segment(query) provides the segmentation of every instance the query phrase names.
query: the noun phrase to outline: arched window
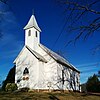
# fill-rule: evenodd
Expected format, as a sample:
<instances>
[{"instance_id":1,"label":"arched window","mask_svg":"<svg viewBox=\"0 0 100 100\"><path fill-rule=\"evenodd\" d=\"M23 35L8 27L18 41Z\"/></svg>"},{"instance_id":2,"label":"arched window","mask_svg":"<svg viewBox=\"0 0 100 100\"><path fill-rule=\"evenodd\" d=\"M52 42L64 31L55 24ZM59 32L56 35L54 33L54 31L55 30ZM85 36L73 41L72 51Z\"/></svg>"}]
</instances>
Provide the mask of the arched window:
<instances>
[{"instance_id":1,"label":"arched window","mask_svg":"<svg viewBox=\"0 0 100 100\"><path fill-rule=\"evenodd\" d=\"M23 80L29 80L29 72L28 68L25 68L23 72Z\"/></svg>"},{"instance_id":2,"label":"arched window","mask_svg":"<svg viewBox=\"0 0 100 100\"><path fill-rule=\"evenodd\" d=\"M36 30L35 35L36 33L36 37L38 37L38 34Z\"/></svg>"},{"instance_id":3,"label":"arched window","mask_svg":"<svg viewBox=\"0 0 100 100\"><path fill-rule=\"evenodd\" d=\"M29 72L28 68L25 68L24 73L23 71L24 76L25 74L29 74Z\"/></svg>"},{"instance_id":4,"label":"arched window","mask_svg":"<svg viewBox=\"0 0 100 100\"><path fill-rule=\"evenodd\" d=\"M31 36L31 30L28 31L28 36Z\"/></svg>"}]
</instances>

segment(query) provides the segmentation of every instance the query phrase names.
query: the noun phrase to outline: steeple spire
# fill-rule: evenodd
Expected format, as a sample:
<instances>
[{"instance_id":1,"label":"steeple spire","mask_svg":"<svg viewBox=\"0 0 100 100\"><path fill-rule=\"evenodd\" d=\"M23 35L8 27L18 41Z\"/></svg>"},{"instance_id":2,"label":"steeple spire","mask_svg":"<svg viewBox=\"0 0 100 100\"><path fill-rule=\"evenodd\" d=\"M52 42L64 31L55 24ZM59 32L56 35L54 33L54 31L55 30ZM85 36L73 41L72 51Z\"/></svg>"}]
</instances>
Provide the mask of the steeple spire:
<instances>
[{"instance_id":1,"label":"steeple spire","mask_svg":"<svg viewBox=\"0 0 100 100\"><path fill-rule=\"evenodd\" d=\"M40 33L41 31L41 30L38 25L36 19L34 15L32 15L29 21L25 27L24 28L25 30L33 27L39 31ZM33 11L32 12L33 14Z\"/></svg>"}]
</instances>

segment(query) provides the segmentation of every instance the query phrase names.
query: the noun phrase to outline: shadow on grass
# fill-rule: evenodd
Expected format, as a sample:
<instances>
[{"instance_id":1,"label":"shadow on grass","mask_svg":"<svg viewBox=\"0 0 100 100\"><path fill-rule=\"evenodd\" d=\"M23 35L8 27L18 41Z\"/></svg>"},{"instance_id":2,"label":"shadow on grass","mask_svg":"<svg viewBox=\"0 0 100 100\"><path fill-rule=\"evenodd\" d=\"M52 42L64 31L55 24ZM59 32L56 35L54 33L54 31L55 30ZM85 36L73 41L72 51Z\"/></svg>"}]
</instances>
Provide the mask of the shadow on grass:
<instances>
[{"instance_id":1,"label":"shadow on grass","mask_svg":"<svg viewBox=\"0 0 100 100\"><path fill-rule=\"evenodd\" d=\"M55 96L53 94L49 94L49 96L50 100L61 100L59 99Z\"/></svg>"},{"instance_id":2,"label":"shadow on grass","mask_svg":"<svg viewBox=\"0 0 100 100\"><path fill-rule=\"evenodd\" d=\"M100 93L84 93L80 96L94 96L92 95L96 96L100 96Z\"/></svg>"}]
</instances>

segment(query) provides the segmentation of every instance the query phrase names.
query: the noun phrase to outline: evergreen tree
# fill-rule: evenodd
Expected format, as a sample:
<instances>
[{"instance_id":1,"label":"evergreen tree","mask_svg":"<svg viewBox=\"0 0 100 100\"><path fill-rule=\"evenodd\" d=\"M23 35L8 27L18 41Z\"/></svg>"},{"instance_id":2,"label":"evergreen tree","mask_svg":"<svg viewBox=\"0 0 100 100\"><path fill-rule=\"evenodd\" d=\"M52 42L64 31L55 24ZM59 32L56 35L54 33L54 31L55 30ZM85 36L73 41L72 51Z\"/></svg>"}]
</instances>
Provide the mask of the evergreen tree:
<instances>
[{"instance_id":1,"label":"evergreen tree","mask_svg":"<svg viewBox=\"0 0 100 100\"><path fill-rule=\"evenodd\" d=\"M89 77L86 84L86 88L88 92L100 92L100 87L99 89L100 85L100 82L97 75L94 74L93 76Z\"/></svg>"},{"instance_id":2,"label":"evergreen tree","mask_svg":"<svg viewBox=\"0 0 100 100\"><path fill-rule=\"evenodd\" d=\"M15 83L15 66L12 68L11 68L7 76L6 80L4 80L2 86L2 90L5 90L6 84L9 83Z\"/></svg>"}]
</instances>

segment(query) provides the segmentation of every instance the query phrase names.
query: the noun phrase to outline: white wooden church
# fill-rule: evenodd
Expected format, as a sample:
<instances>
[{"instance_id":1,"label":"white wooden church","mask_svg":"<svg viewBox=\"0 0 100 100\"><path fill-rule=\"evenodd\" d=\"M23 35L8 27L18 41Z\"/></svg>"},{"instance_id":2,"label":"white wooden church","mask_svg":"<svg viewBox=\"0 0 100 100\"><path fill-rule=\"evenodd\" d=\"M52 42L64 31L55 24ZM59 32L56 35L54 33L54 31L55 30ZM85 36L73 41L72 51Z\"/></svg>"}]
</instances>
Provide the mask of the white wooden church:
<instances>
[{"instance_id":1,"label":"white wooden church","mask_svg":"<svg viewBox=\"0 0 100 100\"><path fill-rule=\"evenodd\" d=\"M75 68L75 67L62 57L56 53L49 49L45 46L40 43L40 34L41 30L38 25L36 19L34 15L32 15L28 23L24 28L25 32L25 44L23 48L14 61L14 63L16 66L15 78L15 82L17 85L19 89L27 87L33 90L74 90L79 91L80 89L80 71Z\"/></svg>"}]
</instances>

